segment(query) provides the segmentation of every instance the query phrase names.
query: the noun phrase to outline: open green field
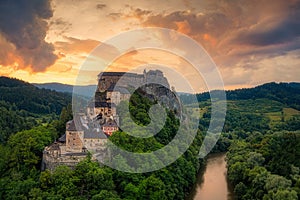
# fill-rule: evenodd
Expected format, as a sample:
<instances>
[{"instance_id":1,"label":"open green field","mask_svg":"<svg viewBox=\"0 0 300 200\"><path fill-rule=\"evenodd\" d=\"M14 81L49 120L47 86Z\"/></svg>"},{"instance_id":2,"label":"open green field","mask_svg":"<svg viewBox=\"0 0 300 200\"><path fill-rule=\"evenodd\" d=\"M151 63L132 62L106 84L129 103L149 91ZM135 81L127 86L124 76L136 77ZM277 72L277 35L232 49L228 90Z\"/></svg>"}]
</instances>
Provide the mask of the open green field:
<instances>
[{"instance_id":1,"label":"open green field","mask_svg":"<svg viewBox=\"0 0 300 200\"><path fill-rule=\"evenodd\" d=\"M293 108L290 108L283 104L277 101L266 99L258 99L252 100L227 100L227 112L237 112L243 114L253 114L262 116L262 115L269 119L269 125L272 127L279 123L283 121L289 120L294 117L300 116L300 111ZM198 116L202 117L204 113L208 111L210 107L210 103L208 100L204 102L200 102L198 108L196 104L191 104L187 106L187 110L191 117L195 118Z\"/></svg>"},{"instance_id":2,"label":"open green field","mask_svg":"<svg viewBox=\"0 0 300 200\"><path fill-rule=\"evenodd\" d=\"M270 119L271 120L270 125L272 126L280 122L284 121L289 120L294 117L296 116L300 116L300 111L297 110L292 108L285 108L287 107L281 109L283 110L279 112L272 112L266 113L266 117L267 115Z\"/></svg>"}]
</instances>

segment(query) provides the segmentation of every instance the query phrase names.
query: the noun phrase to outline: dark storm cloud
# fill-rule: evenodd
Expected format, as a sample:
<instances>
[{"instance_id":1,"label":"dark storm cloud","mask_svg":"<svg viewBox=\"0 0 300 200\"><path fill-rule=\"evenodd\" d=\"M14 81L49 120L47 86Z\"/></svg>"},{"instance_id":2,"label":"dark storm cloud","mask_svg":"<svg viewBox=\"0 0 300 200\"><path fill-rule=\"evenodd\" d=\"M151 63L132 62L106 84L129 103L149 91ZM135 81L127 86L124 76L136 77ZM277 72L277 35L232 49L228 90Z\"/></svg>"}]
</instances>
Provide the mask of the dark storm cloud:
<instances>
[{"instance_id":1,"label":"dark storm cloud","mask_svg":"<svg viewBox=\"0 0 300 200\"><path fill-rule=\"evenodd\" d=\"M268 27L268 23L273 23L271 22L266 22L259 26L253 30L247 30L246 32L242 32L238 37L238 39L242 43L243 43L261 46L277 44L289 42L294 40L300 37L300 8L296 7L289 10L287 16L282 18L283 19L277 19L275 18L274 20L278 21L273 27L269 28Z\"/></svg>"},{"instance_id":2,"label":"dark storm cloud","mask_svg":"<svg viewBox=\"0 0 300 200\"><path fill-rule=\"evenodd\" d=\"M150 16L144 23L147 25L154 25L171 28L176 29L177 29L176 21L177 22L187 21L189 24L192 30L192 34L195 35L202 33L208 33L218 35L223 34L225 30L230 29L231 25L231 21L230 20L227 16L222 13L218 13L214 12L207 14L204 15L200 13L192 13L184 11L176 11L171 13L164 15L166 14L159 14Z\"/></svg>"},{"instance_id":3,"label":"dark storm cloud","mask_svg":"<svg viewBox=\"0 0 300 200\"><path fill-rule=\"evenodd\" d=\"M49 24L50 27L55 29L56 31L56 33L54 33L58 36L64 35L72 26L72 24L68 22L61 18L56 18L58 19L52 20L50 21Z\"/></svg>"},{"instance_id":4,"label":"dark storm cloud","mask_svg":"<svg viewBox=\"0 0 300 200\"><path fill-rule=\"evenodd\" d=\"M201 44L213 55L216 51L216 46L221 39L226 35L233 30L233 22L231 18L220 12L210 12L204 14L200 12L176 11L171 13L165 14L158 14L149 16L143 23L146 26L156 26L173 29L188 35L197 41Z\"/></svg>"},{"instance_id":5,"label":"dark storm cloud","mask_svg":"<svg viewBox=\"0 0 300 200\"><path fill-rule=\"evenodd\" d=\"M281 6L284 2L280 0L276 0L274 1L262 1L261 3L256 1L247 1L242 5L229 1L225 1L221 4L218 4L214 1L212 10L201 13L182 11L177 11L170 13L164 13L153 15L151 15L143 22L145 25L166 27L174 29L177 29L176 22L182 21L186 21L189 23L191 31L191 36L207 33L223 40L226 33L230 33L230 36L234 37L233 42L247 44L258 45L263 45L278 44L291 41L300 36L300 1L286 1L285 6ZM207 7L211 7L212 5L207 5Z\"/></svg>"},{"instance_id":6,"label":"dark storm cloud","mask_svg":"<svg viewBox=\"0 0 300 200\"><path fill-rule=\"evenodd\" d=\"M153 13L148 14L142 22L143 26L156 26L174 29L188 35L200 43L210 54L214 59L227 66L225 60L232 60L238 63L240 59L247 59L254 55L260 54L259 57L271 57L281 55L299 48L300 42L300 0L253 0L249 1L227 0L220 1L216 0L202 1L190 0L188 4L194 8L187 11L180 10L171 12ZM229 66L234 64L232 62Z\"/></svg>"},{"instance_id":7,"label":"dark storm cloud","mask_svg":"<svg viewBox=\"0 0 300 200\"><path fill-rule=\"evenodd\" d=\"M54 49L53 45L46 42L45 39L46 33L48 29L48 25L45 20L49 19L52 15L52 11L51 9L50 2L46 0L0 0L0 33L7 41L15 46L15 50L14 54L22 59L24 66L19 66L22 67L31 66L32 71L36 72L43 71L54 63L57 57L54 53Z\"/></svg>"}]
</instances>

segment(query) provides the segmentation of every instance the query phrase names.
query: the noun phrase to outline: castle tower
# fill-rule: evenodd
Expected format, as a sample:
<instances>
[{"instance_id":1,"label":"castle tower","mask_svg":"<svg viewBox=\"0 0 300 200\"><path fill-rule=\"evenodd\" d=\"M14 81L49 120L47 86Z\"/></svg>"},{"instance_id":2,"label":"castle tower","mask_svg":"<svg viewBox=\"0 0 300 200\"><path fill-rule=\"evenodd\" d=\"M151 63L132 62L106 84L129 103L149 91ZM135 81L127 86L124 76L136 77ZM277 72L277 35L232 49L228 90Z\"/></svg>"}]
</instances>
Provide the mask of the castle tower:
<instances>
[{"instance_id":1,"label":"castle tower","mask_svg":"<svg viewBox=\"0 0 300 200\"><path fill-rule=\"evenodd\" d=\"M82 140L83 141L84 132L80 127L76 128L74 120L67 122L66 129L66 151L69 152L82 152L83 144Z\"/></svg>"}]
</instances>

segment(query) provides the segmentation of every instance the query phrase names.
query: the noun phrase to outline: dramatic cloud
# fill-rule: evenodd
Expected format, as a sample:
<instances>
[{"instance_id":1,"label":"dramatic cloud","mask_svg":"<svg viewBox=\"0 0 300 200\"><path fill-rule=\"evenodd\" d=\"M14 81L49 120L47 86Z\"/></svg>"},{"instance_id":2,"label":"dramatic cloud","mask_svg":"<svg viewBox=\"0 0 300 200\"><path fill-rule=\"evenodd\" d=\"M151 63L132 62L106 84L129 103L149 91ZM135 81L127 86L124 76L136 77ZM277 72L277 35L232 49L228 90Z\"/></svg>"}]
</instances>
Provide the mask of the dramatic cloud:
<instances>
[{"instance_id":1,"label":"dramatic cloud","mask_svg":"<svg viewBox=\"0 0 300 200\"><path fill-rule=\"evenodd\" d=\"M276 22L272 21L267 21L256 26L251 30L242 31L238 36L238 39L241 43L259 46L271 45L275 44L279 44L292 41L296 39L300 36L300 10L295 10L295 12L288 15L288 17L283 19L279 19Z\"/></svg>"},{"instance_id":2,"label":"dramatic cloud","mask_svg":"<svg viewBox=\"0 0 300 200\"><path fill-rule=\"evenodd\" d=\"M173 29L186 34L193 38L203 45L210 54L217 62L222 63L221 66L225 66L228 59L224 56L229 56L237 61L237 56L245 55L239 59L247 59L248 55L259 54L262 56L270 55L273 51L276 55L299 48L300 26L300 1L296 0L290 0L284 1L280 0L268 1L270 0L260 1L255 0L251 1L232 1L226 0L221 2L213 0L211 1L203 1L197 5L194 1L189 1L188 4L192 10L184 11L176 11L169 13L160 13L151 15L141 23L145 26L158 26ZM234 64L232 60L229 64Z\"/></svg>"},{"instance_id":3,"label":"dramatic cloud","mask_svg":"<svg viewBox=\"0 0 300 200\"><path fill-rule=\"evenodd\" d=\"M101 10L105 8L106 6L106 4L98 4L97 3L96 8Z\"/></svg>"},{"instance_id":4,"label":"dramatic cloud","mask_svg":"<svg viewBox=\"0 0 300 200\"><path fill-rule=\"evenodd\" d=\"M116 20L124 15L121 13L109 13L108 16L109 17L114 20Z\"/></svg>"},{"instance_id":5,"label":"dramatic cloud","mask_svg":"<svg viewBox=\"0 0 300 200\"><path fill-rule=\"evenodd\" d=\"M119 50L112 46L104 44L108 39L125 31L146 27L162 27L176 30L192 38L204 47L217 65L228 87L232 88L254 85L270 81L300 81L298 68L300 60L299 56L300 42L300 0L201 0L163 1L159 0L143 1L129 0L125 2L118 0L104 1L100 0L90 1L80 1L68 0L51 0L52 12L49 1L41 0L1 0L0 5L0 73L23 78L25 71L29 73L28 77L39 76L44 73L52 73L53 79L58 80L55 76L60 74L70 78L75 77L78 70L88 55L98 44L102 44L103 51L91 59L89 65L95 69L115 55L119 54ZM128 69L132 66L144 64L149 60L158 63L168 59L163 53L148 52L144 53L134 51L123 56L110 66L110 70L120 71ZM188 76L191 81L197 82L198 79L188 73L184 62L174 59L170 66ZM173 45L169 42L172 35L157 35L158 39L164 43L171 51ZM42 73L31 73L33 72L46 71Z\"/></svg>"},{"instance_id":6,"label":"dramatic cloud","mask_svg":"<svg viewBox=\"0 0 300 200\"><path fill-rule=\"evenodd\" d=\"M50 28L51 28L55 30L54 34L57 36L61 36L63 35L71 28L72 24L65 21L61 17L56 19L55 19L51 21L50 20L49 27Z\"/></svg>"},{"instance_id":7,"label":"dramatic cloud","mask_svg":"<svg viewBox=\"0 0 300 200\"><path fill-rule=\"evenodd\" d=\"M85 53L90 53L96 46L100 44L100 42L98 41L89 39L83 40L71 37L65 37L65 40L67 41L59 41L55 43L56 50L58 50L62 53L64 54Z\"/></svg>"},{"instance_id":8,"label":"dramatic cloud","mask_svg":"<svg viewBox=\"0 0 300 200\"><path fill-rule=\"evenodd\" d=\"M33 72L45 71L47 67L51 66L58 57L53 53L54 49L53 45L46 42L45 39L48 26L46 20L52 16L52 12L50 2L45 0L35 0L31 1L23 0L4 0L0 2L0 40L6 44L2 51L6 51L10 54L13 54L17 59L8 63L9 59L5 54L1 53L0 64L2 65L13 64L18 68L23 68L30 67Z\"/></svg>"},{"instance_id":9,"label":"dramatic cloud","mask_svg":"<svg viewBox=\"0 0 300 200\"><path fill-rule=\"evenodd\" d=\"M168 28L176 30L180 32L188 35L196 40L201 44L212 54L216 53L216 46L227 33L232 29L233 25L232 20L225 15L221 13L216 13L214 12L206 14L200 13L196 13L185 11L177 11L167 14L159 14L150 16L143 22L144 26L156 26Z\"/></svg>"},{"instance_id":10,"label":"dramatic cloud","mask_svg":"<svg viewBox=\"0 0 300 200\"><path fill-rule=\"evenodd\" d=\"M0 34L0 47L1 45L0 52L0 64L5 65L9 65L14 63L15 61L16 56L11 52L14 52L16 47L9 42Z\"/></svg>"},{"instance_id":11,"label":"dramatic cloud","mask_svg":"<svg viewBox=\"0 0 300 200\"><path fill-rule=\"evenodd\" d=\"M149 10L144 10L139 8L135 8L131 6L126 6L130 8L130 9L129 13L125 14L124 16L128 18L134 17L135 18L142 20L150 14L153 12Z\"/></svg>"}]
</instances>

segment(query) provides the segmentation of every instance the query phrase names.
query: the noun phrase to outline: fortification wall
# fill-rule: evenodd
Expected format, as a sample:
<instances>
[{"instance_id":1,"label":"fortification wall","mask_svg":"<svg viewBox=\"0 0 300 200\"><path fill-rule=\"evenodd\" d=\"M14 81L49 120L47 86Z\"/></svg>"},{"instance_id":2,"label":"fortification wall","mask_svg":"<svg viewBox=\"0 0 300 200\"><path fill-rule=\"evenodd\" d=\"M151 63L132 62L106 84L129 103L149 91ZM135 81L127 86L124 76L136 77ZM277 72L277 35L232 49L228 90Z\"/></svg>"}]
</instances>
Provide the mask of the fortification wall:
<instances>
[{"instance_id":1,"label":"fortification wall","mask_svg":"<svg viewBox=\"0 0 300 200\"><path fill-rule=\"evenodd\" d=\"M42 170L43 170L47 169L51 171L55 170L55 168L61 165L65 165L69 167L74 168L78 163L86 158L87 154L88 153L74 154L68 154L70 155L64 154L57 157L56 157L50 154L44 153L43 155L42 166Z\"/></svg>"}]
</instances>

